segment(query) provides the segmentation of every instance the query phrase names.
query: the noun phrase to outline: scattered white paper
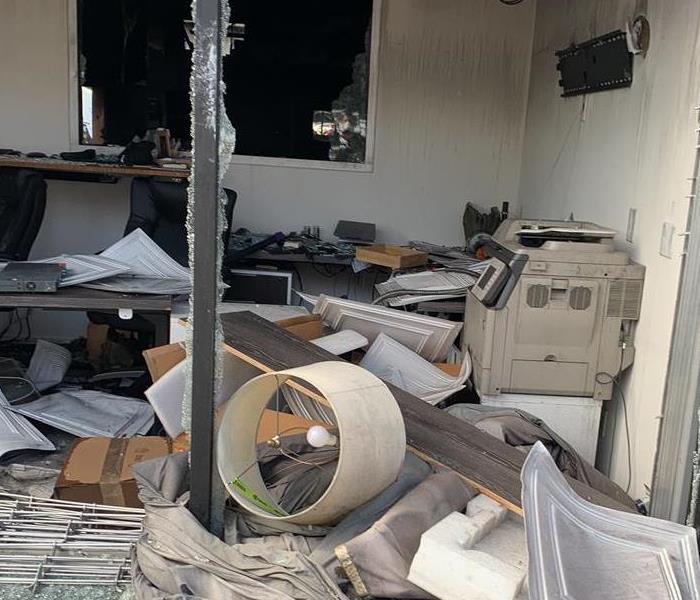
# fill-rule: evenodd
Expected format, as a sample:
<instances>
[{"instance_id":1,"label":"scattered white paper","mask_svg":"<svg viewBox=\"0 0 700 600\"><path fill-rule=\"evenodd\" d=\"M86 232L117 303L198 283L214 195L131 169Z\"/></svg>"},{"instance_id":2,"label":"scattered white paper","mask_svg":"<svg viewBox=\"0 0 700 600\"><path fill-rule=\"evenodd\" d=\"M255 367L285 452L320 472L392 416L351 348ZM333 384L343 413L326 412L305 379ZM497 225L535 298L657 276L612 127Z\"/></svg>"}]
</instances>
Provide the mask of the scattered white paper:
<instances>
[{"instance_id":1,"label":"scattered white paper","mask_svg":"<svg viewBox=\"0 0 700 600\"><path fill-rule=\"evenodd\" d=\"M352 261L352 268L354 273L358 273L363 271L367 269L371 266L369 263L354 258Z\"/></svg>"},{"instance_id":2,"label":"scattered white paper","mask_svg":"<svg viewBox=\"0 0 700 600\"><path fill-rule=\"evenodd\" d=\"M101 256L119 261L130 266L129 274L134 276L167 279L189 279L190 275L189 269L185 268L172 258L163 250L141 229L136 229L113 245L102 252Z\"/></svg>"},{"instance_id":3,"label":"scattered white paper","mask_svg":"<svg viewBox=\"0 0 700 600\"><path fill-rule=\"evenodd\" d=\"M177 295L189 293L191 288L190 271L175 261L140 229L137 229L101 253L101 256L129 265L128 273L90 283L83 284L84 287L124 293L163 294Z\"/></svg>"},{"instance_id":4,"label":"scattered white paper","mask_svg":"<svg viewBox=\"0 0 700 600\"><path fill-rule=\"evenodd\" d=\"M80 437L132 437L139 434L146 434L154 422L154 413L152 407L146 402L137 399L118 396L91 390L80 390L76 389L57 392L27 403L11 406L14 412Z\"/></svg>"},{"instance_id":5,"label":"scattered white paper","mask_svg":"<svg viewBox=\"0 0 700 600\"><path fill-rule=\"evenodd\" d=\"M38 340L26 374L27 378L33 383L37 390L43 391L60 384L63 380L69 368L72 361L72 357L70 351L59 345L43 340Z\"/></svg>"},{"instance_id":6,"label":"scattered white paper","mask_svg":"<svg viewBox=\"0 0 700 600\"><path fill-rule=\"evenodd\" d=\"M153 408L169 437L174 439L184 431L182 424L182 412L186 381L186 367L184 359L161 377L149 388L145 392L146 397ZM231 354L223 353L223 370L222 377L215 401L216 407L230 398L240 384L240 377L237 373L239 363Z\"/></svg>"},{"instance_id":7,"label":"scattered white paper","mask_svg":"<svg viewBox=\"0 0 700 600\"><path fill-rule=\"evenodd\" d=\"M218 304L217 309L217 314L225 314L248 311L264 319L273 322L301 316L309 315L309 310L300 306L258 304L231 302L223 302ZM171 318L189 318L189 302L173 302L171 314Z\"/></svg>"},{"instance_id":8,"label":"scattered white paper","mask_svg":"<svg viewBox=\"0 0 700 600\"><path fill-rule=\"evenodd\" d=\"M294 294L298 296L304 304L305 303L312 311L321 297L294 290L293 289Z\"/></svg>"},{"instance_id":9,"label":"scattered white paper","mask_svg":"<svg viewBox=\"0 0 700 600\"><path fill-rule=\"evenodd\" d=\"M24 417L12 411L9 403L0 390L0 459L7 453L23 450L36 450L51 451L55 450L55 446L43 435Z\"/></svg>"},{"instance_id":10,"label":"scattered white paper","mask_svg":"<svg viewBox=\"0 0 700 600\"><path fill-rule=\"evenodd\" d=\"M311 343L330 352L335 355L338 356L363 348L369 345L369 340L357 332L350 330L342 330L342 331L320 338L311 341Z\"/></svg>"},{"instance_id":11,"label":"scattered white paper","mask_svg":"<svg viewBox=\"0 0 700 600\"><path fill-rule=\"evenodd\" d=\"M382 333L376 339L359 365L378 377L406 391L431 404L436 404L457 392L465 388L465 383L471 374L472 366L469 354L465 353L460 370L459 375L455 377L449 375L431 363L393 339Z\"/></svg>"},{"instance_id":12,"label":"scattered white paper","mask_svg":"<svg viewBox=\"0 0 700 600\"><path fill-rule=\"evenodd\" d=\"M293 414L311 421L324 422L334 427L338 426L337 425L335 414L330 406L323 405L315 399L305 394L285 383L281 388L283 397Z\"/></svg>"}]
</instances>

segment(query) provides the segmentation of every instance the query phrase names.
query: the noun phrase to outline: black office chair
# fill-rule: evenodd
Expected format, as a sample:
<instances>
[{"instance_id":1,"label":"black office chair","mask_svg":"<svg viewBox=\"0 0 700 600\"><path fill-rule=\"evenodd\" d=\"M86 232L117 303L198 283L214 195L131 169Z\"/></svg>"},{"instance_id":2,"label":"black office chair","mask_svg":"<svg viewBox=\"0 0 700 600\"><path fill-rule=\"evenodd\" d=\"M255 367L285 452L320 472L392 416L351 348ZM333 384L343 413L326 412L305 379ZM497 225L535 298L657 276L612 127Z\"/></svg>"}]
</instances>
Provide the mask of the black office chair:
<instances>
[{"instance_id":1,"label":"black office chair","mask_svg":"<svg viewBox=\"0 0 700 600\"><path fill-rule=\"evenodd\" d=\"M40 228L45 213L47 190L46 182L40 173L32 170L0 169L0 260L11 261L23 261L27 259Z\"/></svg>"},{"instance_id":2,"label":"black office chair","mask_svg":"<svg viewBox=\"0 0 700 600\"><path fill-rule=\"evenodd\" d=\"M186 229L187 205L187 184L157 181L146 178L134 178L131 187L131 208L124 234L126 236L137 228L141 229L171 257L183 266L188 266L188 249ZM227 200L225 207L227 225L223 235L224 248L227 248L230 237L232 217L238 193L229 189L225 189Z\"/></svg>"},{"instance_id":3,"label":"black office chair","mask_svg":"<svg viewBox=\"0 0 700 600\"><path fill-rule=\"evenodd\" d=\"M43 220L46 205L47 189L46 183L41 173L32 170L0 169L0 262L7 261L22 261L27 260ZM6 313L14 309L0 309L0 313Z\"/></svg>"},{"instance_id":4,"label":"black office chair","mask_svg":"<svg viewBox=\"0 0 700 600\"><path fill-rule=\"evenodd\" d=\"M131 187L131 206L129 216L124 233L124 237L139 227L172 258L184 266L188 266L188 246L186 228L188 189L187 183L157 181L147 178L134 178ZM152 337L155 332L154 324L138 315L127 321L122 320L115 314L96 312L88 312L88 319L95 324L107 325L111 328L135 332ZM227 224L223 234L224 248L228 248L231 230L231 223L237 197L237 192L225 188L227 200L224 208Z\"/></svg>"}]
</instances>

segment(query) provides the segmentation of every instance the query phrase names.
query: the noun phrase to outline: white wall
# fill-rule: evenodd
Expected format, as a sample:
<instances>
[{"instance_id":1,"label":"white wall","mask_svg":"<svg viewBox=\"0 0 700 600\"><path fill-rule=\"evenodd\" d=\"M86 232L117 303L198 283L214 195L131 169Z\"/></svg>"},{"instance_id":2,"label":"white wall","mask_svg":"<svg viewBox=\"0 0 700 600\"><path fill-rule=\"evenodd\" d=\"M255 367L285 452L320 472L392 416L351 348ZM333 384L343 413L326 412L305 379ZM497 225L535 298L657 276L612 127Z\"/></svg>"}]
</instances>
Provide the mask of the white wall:
<instances>
[{"instance_id":1,"label":"white wall","mask_svg":"<svg viewBox=\"0 0 700 600\"><path fill-rule=\"evenodd\" d=\"M516 202L534 12L534 2L510 8L492 0L385 0L381 47L375 167L374 173L236 165L230 169L226 183L240 192L235 224L263 231L296 229L306 224L319 224L329 236L339 218L376 221L382 238L400 241L414 238L453 243L462 242L461 217L467 199L489 205L503 201ZM0 97L0 146L56 152L68 147L68 63L67 0L3 0L0 6L0 37L3 41L0 69L4 89ZM69 250L94 251L119 234L127 213L126 188L92 184L51 184L49 213L38 239L35 253Z\"/></svg>"},{"instance_id":2,"label":"white wall","mask_svg":"<svg viewBox=\"0 0 700 600\"><path fill-rule=\"evenodd\" d=\"M257 231L299 229L305 224L318 224L328 236L339 219L376 221L379 235L385 241L421 239L438 243L463 243L461 217L467 200L490 206L506 201L516 202L535 3L530 0L518 7L507 7L494 0L386 0L381 45L375 168L373 173L233 165L226 183L240 192L241 200L236 212L236 220Z\"/></svg>"},{"instance_id":3,"label":"white wall","mask_svg":"<svg viewBox=\"0 0 700 600\"><path fill-rule=\"evenodd\" d=\"M28 3L18 0L3 0L0 6L0 38L4 47L0 59L0 77L3 82L0 98L0 147L28 151L59 152L69 149L68 29L66 0L36 0ZM49 181L48 202L45 219L33 250L33 256L45 256L58 252L95 252L121 237L128 212L128 182L111 185Z\"/></svg>"},{"instance_id":4,"label":"white wall","mask_svg":"<svg viewBox=\"0 0 700 600\"><path fill-rule=\"evenodd\" d=\"M662 222L671 222L679 233L685 230L696 140L697 116L692 108L698 103L700 3L695 0L651 0L642 3L631 0L539 0L538 4L520 196L524 216L562 218L573 212L578 220L591 220L620 230L619 240L647 270L643 306L636 339L637 359L626 383L632 443L632 494L642 497L651 483L679 275L682 238L675 237L672 259L659 255ZM635 58L633 88L562 100L554 51L621 27L638 10L646 13L652 26L651 48L646 58ZM618 418L612 475L619 484L627 481L627 456L622 418ZM624 243L629 208L637 208L637 225L633 244Z\"/></svg>"},{"instance_id":5,"label":"white wall","mask_svg":"<svg viewBox=\"0 0 700 600\"><path fill-rule=\"evenodd\" d=\"M0 79L3 83L0 93L0 147L54 153L69 149L68 26L66 0L1 0L0 5L0 39L3 43L0 58ZM52 256L58 253L92 253L104 248L120 238L128 215L128 180L112 185L49 181L47 211L31 256L38 258ZM34 330L40 334L58 338L72 337L84 332L86 318L76 313L39 313L34 314Z\"/></svg>"},{"instance_id":6,"label":"white wall","mask_svg":"<svg viewBox=\"0 0 700 600\"><path fill-rule=\"evenodd\" d=\"M535 3L509 8L493 0L385 0L382 26L375 166L373 173L235 165L228 172L226 185L240 192L234 223L257 231L296 230L307 224L321 225L323 234L330 237L338 219L376 221L380 239L395 241L422 239L438 243L462 243L461 218L467 199L488 206L505 201L516 203ZM0 37L3 49L0 59L0 146L53 153L69 148L69 117L67 0L1 0L0 5ZM96 252L121 236L128 212L128 181L113 186L84 183L49 182L49 201L45 220L32 254L40 258L62 252ZM71 320L65 315L46 324L49 331L56 332ZM66 336L77 330L72 326L63 329Z\"/></svg>"}]
</instances>

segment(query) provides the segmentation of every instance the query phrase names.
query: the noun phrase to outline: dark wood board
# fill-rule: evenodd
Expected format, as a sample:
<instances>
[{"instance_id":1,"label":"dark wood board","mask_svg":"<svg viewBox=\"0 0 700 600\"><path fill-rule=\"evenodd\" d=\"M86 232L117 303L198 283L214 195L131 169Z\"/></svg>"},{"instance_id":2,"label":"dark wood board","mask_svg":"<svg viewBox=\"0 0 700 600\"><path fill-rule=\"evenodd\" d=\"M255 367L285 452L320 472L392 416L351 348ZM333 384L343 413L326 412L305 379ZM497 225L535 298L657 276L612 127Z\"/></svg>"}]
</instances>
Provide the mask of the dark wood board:
<instances>
[{"instance_id":1,"label":"dark wood board","mask_svg":"<svg viewBox=\"0 0 700 600\"><path fill-rule=\"evenodd\" d=\"M37 158L6 156L0 156L0 168L19 168L53 172L87 174L123 177L159 177L186 180L190 174L190 169L172 169L155 166L132 166L85 162L79 162L48 158Z\"/></svg>"},{"instance_id":2,"label":"dark wood board","mask_svg":"<svg viewBox=\"0 0 700 600\"><path fill-rule=\"evenodd\" d=\"M515 512L522 512L520 473L525 456L522 452L483 432L476 427L422 401L409 393L388 384L402 412L406 426L407 444L412 451L433 463L445 466L457 472L481 491L494 498ZM341 360L332 354L314 345L297 338L273 324L248 312L222 315L224 338L228 350L243 360L265 372L282 370L325 361ZM577 481L569 480L575 490L585 499L596 504L621 510L634 511L634 505L628 497L611 498Z\"/></svg>"},{"instance_id":3,"label":"dark wood board","mask_svg":"<svg viewBox=\"0 0 700 600\"><path fill-rule=\"evenodd\" d=\"M97 311L108 310L130 309L140 312L171 312L172 297L165 295L127 294L77 287L60 288L56 293L0 293L0 308L32 308L62 310L93 310Z\"/></svg>"}]
</instances>

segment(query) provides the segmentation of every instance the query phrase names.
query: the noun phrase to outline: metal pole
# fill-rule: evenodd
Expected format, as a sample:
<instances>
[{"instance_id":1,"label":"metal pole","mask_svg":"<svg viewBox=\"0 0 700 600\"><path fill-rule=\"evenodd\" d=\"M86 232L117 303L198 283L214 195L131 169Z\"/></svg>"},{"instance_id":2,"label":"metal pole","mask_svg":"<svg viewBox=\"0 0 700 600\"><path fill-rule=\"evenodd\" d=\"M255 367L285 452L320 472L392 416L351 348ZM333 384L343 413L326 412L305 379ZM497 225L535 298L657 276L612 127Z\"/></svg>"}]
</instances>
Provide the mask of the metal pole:
<instances>
[{"instance_id":1,"label":"metal pole","mask_svg":"<svg viewBox=\"0 0 700 600\"><path fill-rule=\"evenodd\" d=\"M218 238L217 233L219 181L219 146L221 122L221 34L223 26L222 0L194 0L195 39L193 85L194 159L192 180L193 192L192 229L194 241L193 280L193 339L191 395L192 400L191 423L191 486L190 509L203 526L215 534L221 534L211 529L220 521L212 507L215 496L212 492L214 396L215 390L215 338L217 293L217 268Z\"/></svg>"}]
</instances>

